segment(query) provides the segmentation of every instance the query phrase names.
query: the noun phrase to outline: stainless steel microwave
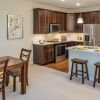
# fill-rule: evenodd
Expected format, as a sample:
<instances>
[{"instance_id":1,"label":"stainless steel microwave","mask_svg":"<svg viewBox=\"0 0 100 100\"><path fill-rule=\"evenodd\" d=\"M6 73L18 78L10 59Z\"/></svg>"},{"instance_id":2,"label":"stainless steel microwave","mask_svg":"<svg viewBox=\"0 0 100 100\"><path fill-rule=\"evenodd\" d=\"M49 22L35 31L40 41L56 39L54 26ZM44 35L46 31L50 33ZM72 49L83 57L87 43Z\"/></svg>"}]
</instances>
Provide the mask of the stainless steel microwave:
<instances>
[{"instance_id":1,"label":"stainless steel microwave","mask_svg":"<svg viewBox=\"0 0 100 100\"><path fill-rule=\"evenodd\" d=\"M56 32L54 33L59 32L61 31L61 25L59 24L50 24L49 27L49 32L51 33L53 33Z\"/></svg>"}]
</instances>

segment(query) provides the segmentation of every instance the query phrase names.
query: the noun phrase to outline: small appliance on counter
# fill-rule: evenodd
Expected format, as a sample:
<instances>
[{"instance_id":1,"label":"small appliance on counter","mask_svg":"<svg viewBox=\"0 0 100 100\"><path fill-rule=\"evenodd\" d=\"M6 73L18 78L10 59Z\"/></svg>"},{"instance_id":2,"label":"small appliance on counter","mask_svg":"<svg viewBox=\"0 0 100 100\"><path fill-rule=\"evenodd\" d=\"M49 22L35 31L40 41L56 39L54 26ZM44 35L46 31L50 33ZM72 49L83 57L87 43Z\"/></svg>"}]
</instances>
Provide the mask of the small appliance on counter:
<instances>
[{"instance_id":1,"label":"small appliance on counter","mask_svg":"<svg viewBox=\"0 0 100 100\"><path fill-rule=\"evenodd\" d=\"M44 44L45 40L39 40L40 45L41 44Z\"/></svg>"},{"instance_id":2,"label":"small appliance on counter","mask_svg":"<svg viewBox=\"0 0 100 100\"><path fill-rule=\"evenodd\" d=\"M63 42L67 41L67 36L61 36L61 42Z\"/></svg>"}]
</instances>

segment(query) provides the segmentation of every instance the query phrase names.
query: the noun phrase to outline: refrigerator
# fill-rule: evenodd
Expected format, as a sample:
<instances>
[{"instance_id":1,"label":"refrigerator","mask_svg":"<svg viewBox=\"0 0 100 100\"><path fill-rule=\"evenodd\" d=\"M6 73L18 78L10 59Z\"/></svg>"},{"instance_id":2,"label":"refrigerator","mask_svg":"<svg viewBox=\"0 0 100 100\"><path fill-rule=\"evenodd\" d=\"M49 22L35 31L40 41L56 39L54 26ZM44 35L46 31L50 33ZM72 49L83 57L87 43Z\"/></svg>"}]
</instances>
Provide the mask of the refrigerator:
<instances>
[{"instance_id":1,"label":"refrigerator","mask_svg":"<svg viewBox=\"0 0 100 100\"><path fill-rule=\"evenodd\" d=\"M84 45L93 46L100 46L100 24L83 24L83 35L84 33L83 37L84 41Z\"/></svg>"}]
</instances>

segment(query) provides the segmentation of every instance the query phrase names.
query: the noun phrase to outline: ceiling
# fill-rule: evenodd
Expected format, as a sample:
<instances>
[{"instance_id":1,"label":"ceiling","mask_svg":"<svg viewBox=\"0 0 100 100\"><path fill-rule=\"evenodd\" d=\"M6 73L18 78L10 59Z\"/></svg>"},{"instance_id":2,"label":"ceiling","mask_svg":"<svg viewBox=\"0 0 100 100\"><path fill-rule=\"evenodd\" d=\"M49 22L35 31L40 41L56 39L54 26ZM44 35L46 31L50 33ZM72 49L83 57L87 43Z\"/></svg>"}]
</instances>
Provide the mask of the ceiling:
<instances>
[{"instance_id":1,"label":"ceiling","mask_svg":"<svg viewBox=\"0 0 100 100\"><path fill-rule=\"evenodd\" d=\"M81 5L79 6L80 8L83 7L81 8L85 7L89 7L100 6L100 0L63 0L65 1L57 0L32 0L34 1L42 3L49 4L55 6L66 8L78 8L76 5L77 2L80 2Z\"/></svg>"}]
</instances>

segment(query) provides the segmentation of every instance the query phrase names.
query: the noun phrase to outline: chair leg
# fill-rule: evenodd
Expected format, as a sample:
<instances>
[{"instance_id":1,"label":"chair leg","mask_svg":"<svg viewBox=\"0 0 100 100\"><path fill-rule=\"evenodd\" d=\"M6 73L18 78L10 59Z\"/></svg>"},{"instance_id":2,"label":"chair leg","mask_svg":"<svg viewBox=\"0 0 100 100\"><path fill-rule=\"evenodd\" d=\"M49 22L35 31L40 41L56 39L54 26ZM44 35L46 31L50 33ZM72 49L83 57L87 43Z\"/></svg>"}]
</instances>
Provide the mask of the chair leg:
<instances>
[{"instance_id":1,"label":"chair leg","mask_svg":"<svg viewBox=\"0 0 100 100\"><path fill-rule=\"evenodd\" d=\"M100 69L99 67L98 74L98 83L100 83Z\"/></svg>"},{"instance_id":2,"label":"chair leg","mask_svg":"<svg viewBox=\"0 0 100 100\"><path fill-rule=\"evenodd\" d=\"M6 78L6 86L8 86L9 82L9 75L7 75Z\"/></svg>"},{"instance_id":3,"label":"chair leg","mask_svg":"<svg viewBox=\"0 0 100 100\"><path fill-rule=\"evenodd\" d=\"M29 86L28 82L28 78L27 76L26 83L27 81L27 86Z\"/></svg>"},{"instance_id":4,"label":"chair leg","mask_svg":"<svg viewBox=\"0 0 100 100\"><path fill-rule=\"evenodd\" d=\"M27 86L29 86L28 79L28 68L26 74L27 74L26 78Z\"/></svg>"},{"instance_id":5,"label":"chair leg","mask_svg":"<svg viewBox=\"0 0 100 100\"><path fill-rule=\"evenodd\" d=\"M4 85L2 92L2 100L5 100L5 87Z\"/></svg>"},{"instance_id":6,"label":"chair leg","mask_svg":"<svg viewBox=\"0 0 100 100\"><path fill-rule=\"evenodd\" d=\"M94 80L93 87L95 87L96 80L97 70L97 66L95 70Z\"/></svg>"},{"instance_id":7,"label":"chair leg","mask_svg":"<svg viewBox=\"0 0 100 100\"><path fill-rule=\"evenodd\" d=\"M89 81L89 75L88 70L87 63L85 64L86 68L87 78Z\"/></svg>"},{"instance_id":8,"label":"chair leg","mask_svg":"<svg viewBox=\"0 0 100 100\"><path fill-rule=\"evenodd\" d=\"M76 78L78 73L77 72L77 62L76 65Z\"/></svg>"},{"instance_id":9,"label":"chair leg","mask_svg":"<svg viewBox=\"0 0 100 100\"><path fill-rule=\"evenodd\" d=\"M82 63L82 84L84 84L84 67Z\"/></svg>"},{"instance_id":10,"label":"chair leg","mask_svg":"<svg viewBox=\"0 0 100 100\"><path fill-rule=\"evenodd\" d=\"M17 91L16 90L16 77L13 77L13 92Z\"/></svg>"},{"instance_id":11,"label":"chair leg","mask_svg":"<svg viewBox=\"0 0 100 100\"><path fill-rule=\"evenodd\" d=\"M71 71L70 80L72 80L73 72L74 63L72 61L72 66Z\"/></svg>"}]
</instances>

